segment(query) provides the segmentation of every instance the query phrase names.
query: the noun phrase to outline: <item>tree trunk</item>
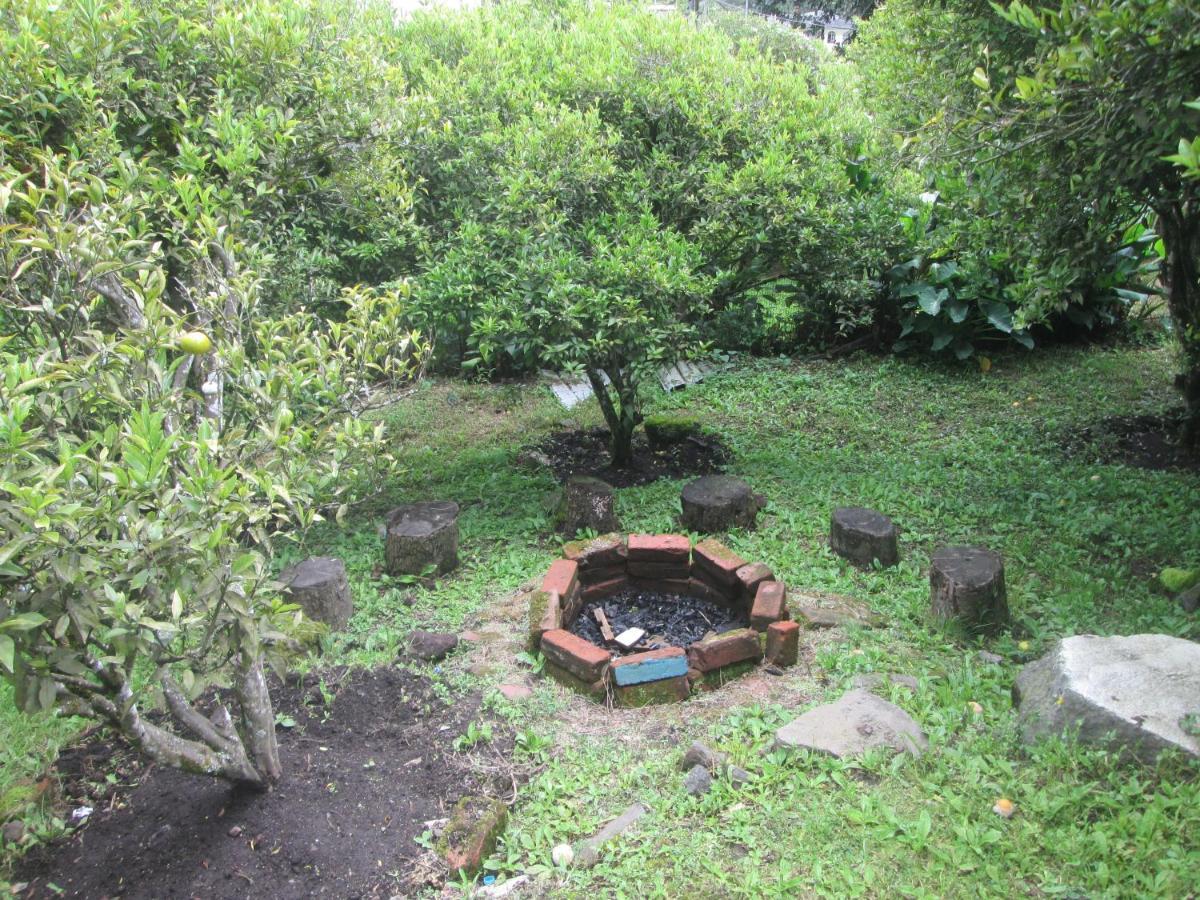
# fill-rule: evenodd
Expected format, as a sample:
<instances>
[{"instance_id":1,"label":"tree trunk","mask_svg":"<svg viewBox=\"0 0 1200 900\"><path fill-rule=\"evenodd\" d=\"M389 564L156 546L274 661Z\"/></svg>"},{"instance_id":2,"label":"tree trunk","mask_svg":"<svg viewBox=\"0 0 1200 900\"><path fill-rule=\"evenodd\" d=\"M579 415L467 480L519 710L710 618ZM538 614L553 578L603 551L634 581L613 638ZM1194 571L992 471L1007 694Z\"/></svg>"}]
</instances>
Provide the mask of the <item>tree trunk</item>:
<instances>
[{"instance_id":1,"label":"tree trunk","mask_svg":"<svg viewBox=\"0 0 1200 900\"><path fill-rule=\"evenodd\" d=\"M605 369L589 367L585 371L599 403L611 436L612 465L617 468L628 467L633 461L632 441L637 426L641 421L636 398L636 384L618 366ZM604 382L602 375L608 376L608 384Z\"/></svg>"},{"instance_id":2,"label":"tree trunk","mask_svg":"<svg viewBox=\"0 0 1200 900\"><path fill-rule=\"evenodd\" d=\"M1186 404L1185 419L1181 438L1183 445L1195 450L1200 449L1200 201L1186 199L1162 204L1156 210L1159 216L1159 229L1165 245L1167 255L1163 267L1163 280L1167 289L1168 305L1176 336L1181 345L1183 368L1178 380Z\"/></svg>"}]
</instances>

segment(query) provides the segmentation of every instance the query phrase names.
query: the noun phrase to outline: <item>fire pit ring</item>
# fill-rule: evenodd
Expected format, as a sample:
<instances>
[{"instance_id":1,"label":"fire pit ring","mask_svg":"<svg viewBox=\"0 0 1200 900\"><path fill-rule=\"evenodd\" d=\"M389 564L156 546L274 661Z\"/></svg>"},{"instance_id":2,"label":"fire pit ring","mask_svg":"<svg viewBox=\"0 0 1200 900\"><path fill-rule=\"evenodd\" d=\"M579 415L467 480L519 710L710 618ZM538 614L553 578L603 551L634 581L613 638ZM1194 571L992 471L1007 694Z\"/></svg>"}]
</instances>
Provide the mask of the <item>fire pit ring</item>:
<instances>
[{"instance_id":1,"label":"fire pit ring","mask_svg":"<svg viewBox=\"0 0 1200 900\"><path fill-rule=\"evenodd\" d=\"M530 645L543 653L546 673L578 691L627 707L686 699L694 691L714 688L754 667L764 659L777 666L794 665L798 652L799 626L790 620L785 587L764 563L746 561L716 539L703 539L693 546L685 535L610 534L565 544L562 557L551 564L530 601ZM642 613L644 622L659 626L659 634L643 628L613 628L637 620ZM594 621L580 621L583 615L593 616Z\"/></svg>"}]
</instances>

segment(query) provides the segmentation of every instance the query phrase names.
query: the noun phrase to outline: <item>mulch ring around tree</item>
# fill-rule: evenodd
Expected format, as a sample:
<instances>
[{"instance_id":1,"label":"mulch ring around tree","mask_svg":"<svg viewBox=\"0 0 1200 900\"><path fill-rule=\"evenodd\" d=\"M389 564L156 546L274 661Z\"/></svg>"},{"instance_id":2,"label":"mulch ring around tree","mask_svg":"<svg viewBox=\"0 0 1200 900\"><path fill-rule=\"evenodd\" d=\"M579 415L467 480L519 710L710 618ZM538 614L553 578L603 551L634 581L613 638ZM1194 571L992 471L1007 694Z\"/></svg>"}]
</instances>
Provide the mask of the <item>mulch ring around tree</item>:
<instances>
[{"instance_id":1,"label":"mulch ring around tree","mask_svg":"<svg viewBox=\"0 0 1200 900\"><path fill-rule=\"evenodd\" d=\"M1188 451L1179 444L1179 437L1182 421L1182 410L1161 415L1140 415L1109 417L1078 431L1072 432L1063 439L1062 444L1067 455L1079 459L1092 459L1099 463L1112 463L1150 470L1179 470L1200 472L1200 454Z\"/></svg>"},{"instance_id":2,"label":"mulch ring around tree","mask_svg":"<svg viewBox=\"0 0 1200 900\"><path fill-rule=\"evenodd\" d=\"M424 677L390 667L373 670L339 670L292 679L272 691L283 727L278 728L283 779L267 794L235 788L218 781L142 764L136 786L118 788L103 798L76 793L85 782L102 782L115 765L127 773L131 764L130 750L95 737L64 753L60 761L67 803L95 805L89 823L63 842L33 852L20 863L14 881L29 883L19 897L138 898L370 898L409 895L448 878L436 855L416 842L432 820L444 819L461 796L475 793L511 801L517 777L506 762L512 740L497 727L493 741L459 754L453 742L478 716L478 695L445 704Z\"/></svg>"},{"instance_id":3,"label":"mulch ring around tree","mask_svg":"<svg viewBox=\"0 0 1200 900\"><path fill-rule=\"evenodd\" d=\"M584 475L598 478L615 487L627 487L647 484L662 478L674 479L692 475L709 474L722 471L731 459L731 453L719 438L710 435L694 436L660 449L651 449L643 434L638 433L633 441L634 458L631 465L625 468L612 468L609 430L603 428L555 432L539 443L524 450L522 456L547 461L557 481L564 482L573 475Z\"/></svg>"}]
</instances>

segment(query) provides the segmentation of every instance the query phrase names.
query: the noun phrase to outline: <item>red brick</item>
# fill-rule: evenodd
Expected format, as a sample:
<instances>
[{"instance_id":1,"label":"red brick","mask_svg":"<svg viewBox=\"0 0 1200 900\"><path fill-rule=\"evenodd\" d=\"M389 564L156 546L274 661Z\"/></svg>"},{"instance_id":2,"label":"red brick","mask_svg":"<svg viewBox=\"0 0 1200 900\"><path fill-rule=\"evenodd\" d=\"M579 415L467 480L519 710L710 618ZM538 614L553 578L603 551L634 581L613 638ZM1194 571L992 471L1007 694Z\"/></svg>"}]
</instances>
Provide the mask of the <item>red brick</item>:
<instances>
[{"instance_id":1,"label":"red brick","mask_svg":"<svg viewBox=\"0 0 1200 900\"><path fill-rule=\"evenodd\" d=\"M628 562L628 572L630 576L641 578L677 580L687 580L690 576L690 567L686 561L680 562L666 562L635 560Z\"/></svg>"},{"instance_id":2,"label":"red brick","mask_svg":"<svg viewBox=\"0 0 1200 900\"><path fill-rule=\"evenodd\" d=\"M625 577L628 572L624 563L618 565L584 568L580 568L579 575L582 584L585 588L591 585Z\"/></svg>"},{"instance_id":3,"label":"red brick","mask_svg":"<svg viewBox=\"0 0 1200 900\"><path fill-rule=\"evenodd\" d=\"M730 596L729 592L713 584L701 577L693 576L687 583L686 595L728 606L735 598Z\"/></svg>"},{"instance_id":4,"label":"red brick","mask_svg":"<svg viewBox=\"0 0 1200 900\"><path fill-rule=\"evenodd\" d=\"M671 534L653 535L631 534L628 539L628 556L630 560L666 562L688 562L690 551L690 541L686 536Z\"/></svg>"},{"instance_id":5,"label":"red brick","mask_svg":"<svg viewBox=\"0 0 1200 900\"><path fill-rule=\"evenodd\" d=\"M654 593L669 594L689 595L690 581L679 579L660 579L631 577L628 581L629 586L637 590Z\"/></svg>"},{"instance_id":6,"label":"red brick","mask_svg":"<svg viewBox=\"0 0 1200 900\"><path fill-rule=\"evenodd\" d=\"M621 590L629 584L628 580L624 576L606 581L586 586L583 591L582 598L585 603L608 596Z\"/></svg>"},{"instance_id":7,"label":"red brick","mask_svg":"<svg viewBox=\"0 0 1200 900\"><path fill-rule=\"evenodd\" d=\"M614 691L614 699L617 704L624 707L640 707L655 704L686 700L690 693L689 681L685 675L655 681L626 686L615 686Z\"/></svg>"},{"instance_id":8,"label":"red brick","mask_svg":"<svg viewBox=\"0 0 1200 900\"><path fill-rule=\"evenodd\" d=\"M541 644L542 652L549 661L560 666L576 677L585 682L595 682L602 678L611 659L611 655L595 645L559 628L542 634Z\"/></svg>"},{"instance_id":9,"label":"red brick","mask_svg":"<svg viewBox=\"0 0 1200 900\"><path fill-rule=\"evenodd\" d=\"M563 599L569 599L571 595L578 585L578 564L572 560L560 559L554 561L547 570L541 585L542 590L557 592Z\"/></svg>"},{"instance_id":10,"label":"red brick","mask_svg":"<svg viewBox=\"0 0 1200 900\"><path fill-rule=\"evenodd\" d=\"M570 542L564 545L563 550L564 557L579 563L581 576L590 569L624 565L626 557L625 539L622 535L611 533L594 538Z\"/></svg>"},{"instance_id":11,"label":"red brick","mask_svg":"<svg viewBox=\"0 0 1200 900\"><path fill-rule=\"evenodd\" d=\"M721 667L748 660L758 660L761 656L761 650L757 633L751 629L747 628L732 631L693 643L687 649L689 664L702 672L710 672Z\"/></svg>"},{"instance_id":12,"label":"red brick","mask_svg":"<svg viewBox=\"0 0 1200 900\"><path fill-rule=\"evenodd\" d=\"M748 601L753 599L756 595L758 587L763 581L774 580L774 574L766 565L760 562L755 562L743 566L736 570L736 576L741 588L741 597Z\"/></svg>"},{"instance_id":13,"label":"red brick","mask_svg":"<svg viewBox=\"0 0 1200 900\"><path fill-rule=\"evenodd\" d=\"M722 543L712 538L708 538L698 542L693 549L693 567L701 571L719 584L731 586L738 586L737 570L746 565L746 561Z\"/></svg>"},{"instance_id":14,"label":"red brick","mask_svg":"<svg viewBox=\"0 0 1200 900\"><path fill-rule=\"evenodd\" d=\"M784 583L777 581L763 581L758 587L750 615L750 621L751 627L760 632L766 631L771 623L785 620L789 617L786 600L786 589Z\"/></svg>"},{"instance_id":15,"label":"red brick","mask_svg":"<svg viewBox=\"0 0 1200 900\"><path fill-rule=\"evenodd\" d=\"M793 621L781 621L770 624L767 629L767 636L766 657L767 661L781 667L786 667L795 665L798 659L798 649L799 635L801 630L799 624Z\"/></svg>"},{"instance_id":16,"label":"red brick","mask_svg":"<svg viewBox=\"0 0 1200 900\"><path fill-rule=\"evenodd\" d=\"M507 824L508 810L502 801L481 797L465 797L456 806L439 842L449 869L456 874L461 872L471 876L478 872L484 859L494 850L500 835Z\"/></svg>"},{"instance_id":17,"label":"red brick","mask_svg":"<svg viewBox=\"0 0 1200 900\"><path fill-rule=\"evenodd\" d=\"M538 590L532 593L530 598L529 619L529 648L536 649L539 645L542 635L548 631L562 628L562 614L560 598L558 592L549 592Z\"/></svg>"},{"instance_id":18,"label":"red brick","mask_svg":"<svg viewBox=\"0 0 1200 900\"><path fill-rule=\"evenodd\" d=\"M603 679L592 681L585 681L560 666L547 661L543 670L545 674L566 687L574 691L603 701L607 696L607 681Z\"/></svg>"}]
</instances>

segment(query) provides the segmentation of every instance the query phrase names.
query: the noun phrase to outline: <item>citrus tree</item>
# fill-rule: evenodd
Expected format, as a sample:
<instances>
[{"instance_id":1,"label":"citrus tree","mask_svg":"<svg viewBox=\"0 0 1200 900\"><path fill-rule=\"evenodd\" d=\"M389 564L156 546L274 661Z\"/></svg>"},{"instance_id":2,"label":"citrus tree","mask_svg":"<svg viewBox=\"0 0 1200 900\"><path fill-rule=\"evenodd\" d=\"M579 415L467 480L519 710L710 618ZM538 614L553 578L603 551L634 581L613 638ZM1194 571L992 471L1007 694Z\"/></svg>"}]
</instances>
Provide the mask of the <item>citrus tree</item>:
<instances>
[{"instance_id":1,"label":"citrus tree","mask_svg":"<svg viewBox=\"0 0 1200 900\"><path fill-rule=\"evenodd\" d=\"M274 719L264 668L295 648L306 623L270 576L273 544L339 506L368 462L372 473L385 477L391 464L382 429L357 414L379 381L409 377L420 362L420 340L403 327L404 292L357 289L343 294L345 321L331 328L303 310L272 318L260 317L258 278L235 263L242 247L206 214L177 227L169 271L183 308L168 303L168 266L146 223L163 212L162 174L123 158L106 168L66 156L38 152L33 167L0 166L0 649L0 674L12 681L18 701L27 710L56 708L105 723L158 763L258 786L280 777ZM162 707L166 717L147 717L150 706ZM179 179L179 194L197 187Z\"/></svg>"}]
</instances>

